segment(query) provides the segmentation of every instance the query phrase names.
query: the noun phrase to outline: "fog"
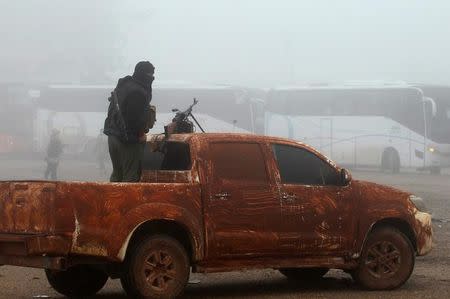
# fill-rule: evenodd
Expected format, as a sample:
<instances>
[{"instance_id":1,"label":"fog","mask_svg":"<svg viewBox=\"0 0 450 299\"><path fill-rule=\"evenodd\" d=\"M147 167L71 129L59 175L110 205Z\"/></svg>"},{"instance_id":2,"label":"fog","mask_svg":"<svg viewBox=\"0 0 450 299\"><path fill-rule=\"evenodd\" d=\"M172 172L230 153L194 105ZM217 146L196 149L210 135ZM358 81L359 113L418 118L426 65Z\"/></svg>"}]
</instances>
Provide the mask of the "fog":
<instances>
[{"instance_id":1,"label":"fog","mask_svg":"<svg viewBox=\"0 0 450 299\"><path fill-rule=\"evenodd\" d=\"M0 0L0 267L0 298L60 298L56 291L76 294L95 288L108 275L119 278L133 295L139 294L133 287L146 287L145 293L171 297L167 290L183 288L184 270L209 271L267 266L272 269L213 275L193 274L185 292L188 298L233 298L366 297L367 291L353 286L358 281L373 289L396 287L411 276L406 286L392 292L373 292L369 295L390 298L439 298L450 292L450 0L25 0ZM156 107L156 123L150 128L148 99L151 65L115 90L119 79L132 74L138 61L149 61L156 67L150 104ZM99 298L126 298L118 282L109 281ZM174 113L182 111L197 100L192 115L185 122L174 122ZM52 267L45 273L55 291L50 288L42 271L8 266L12 264ZM172 125L198 135L170 137ZM414 258L428 250L433 242L431 256ZM202 132L235 133L210 136ZM291 273L285 282L281 274ZM298 284L293 279L307 278Z\"/></svg>"},{"instance_id":2,"label":"fog","mask_svg":"<svg viewBox=\"0 0 450 299\"><path fill-rule=\"evenodd\" d=\"M58 128L65 147L63 156L68 159L83 157L94 161L95 142L106 116L107 98L119 78L131 74L136 63L141 60L150 60L156 68L152 105L157 107L157 123L151 133L160 133L173 116L171 107L184 108L196 97L201 102L194 110L206 131L261 133L299 140L312 145L331 158L342 164L380 166L388 149L392 148L397 152L400 168L430 170L435 163L427 149L450 153L450 89L429 89L429 84L450 85L450 41L450 4L446 1L297 1L293 0L275 1L176 0L154 1L99 1L1 0L0 19L1 47L0 64L0 156L8 160L10 153L35 158L42 164L28 165L14 175L4 166L2 177L40 177L51 131ZM359 91L312 91L308 93L275 89L284 86L341 86L346 82L377 82L378 87L389 81L399 89L393 92L379 89L373 92ZM71 172L77 165L61 164L66 179L87 179L83 170L76 174ZM447 169L450 163L446 157L439 165ZM361 146L371 142L376 150ZM385 136L368 142L370 136ZM351 121L340 116L353 116ZM15 167L15 160L10 160L11 167ZM32 167L35 173L26 170Z\"/></svg>"},{"instance_id":3,"label":"fog","mask_svg":"<svg viewBox=\"0 0 450 299\"><path fill-rule=\"evenodd\" d=\"M0 15L2 46L0 58L1 74L0 80L9 81L82 83L86 84L115 82L118 77L130 73L135 63L141 59L150 60L157 68L157 80L236 84L249 86L268 87L303 82L322 82L356 80L399 80L432 83L449 83L450 63L447 58L450 51L450 44L447 38L450 32L450 4L446 1L288 1L206 1L98 1L2 0Z\"/></svg>"}]
</instances>

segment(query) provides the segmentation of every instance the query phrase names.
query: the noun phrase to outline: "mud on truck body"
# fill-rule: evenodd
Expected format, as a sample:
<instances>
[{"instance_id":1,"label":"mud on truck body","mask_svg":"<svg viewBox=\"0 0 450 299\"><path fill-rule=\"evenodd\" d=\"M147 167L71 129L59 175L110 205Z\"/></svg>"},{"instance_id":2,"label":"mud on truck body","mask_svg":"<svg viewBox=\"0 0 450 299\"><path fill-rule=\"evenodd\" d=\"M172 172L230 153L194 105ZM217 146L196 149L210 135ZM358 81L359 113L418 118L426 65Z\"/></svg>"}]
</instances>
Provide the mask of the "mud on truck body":
<instances>
[{"instance_id":1,"label":"mud on truck body","mask_svg":"<svg viewBox=\"0 0 450 299\"><path fill-rule=\"evenodd\" d=\"M125 291L131 296L141 298L169 298L179 295L186 286L190 272L216 272L268 268L278 269L289 278L302 280L321 277L331 268L345 269L363 286L370 289L391 289L402 285L412 272L416 255L423 255L431 250L432 240L431 216L425 212L420 198L389 187L352 179L350 174L307 145L285 139L243 134L174 134L167 138L157 136L148 141L141 180L137 183L22 181L0 181L0 264L43 268L51 285L60 293L70 296L92 295L101 289L109 278L120 278ZM152 152L156 148L163 148L162 152Z\"/></svg>"}]
</instances>

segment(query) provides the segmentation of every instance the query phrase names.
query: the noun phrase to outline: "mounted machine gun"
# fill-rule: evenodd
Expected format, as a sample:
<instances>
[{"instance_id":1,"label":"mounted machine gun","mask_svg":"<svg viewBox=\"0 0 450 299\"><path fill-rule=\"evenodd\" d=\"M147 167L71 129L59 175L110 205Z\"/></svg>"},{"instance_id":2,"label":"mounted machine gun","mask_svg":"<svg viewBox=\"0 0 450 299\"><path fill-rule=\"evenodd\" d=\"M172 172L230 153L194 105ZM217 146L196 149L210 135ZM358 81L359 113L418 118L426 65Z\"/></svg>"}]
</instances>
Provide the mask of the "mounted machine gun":
<instances>
[{"instance_id":1,"label":"mounted machine gun","mask_svg":"<svg viewBox=\"0 0 450 299\"><path fill-rule=\"evenodd\" d=\"M193 102L186 110L182 111L176 108L171 111L176 113L174 118L173 118L171 123L164 127L164 133L166 137L170 136L171 134L192 133L194 132L194 123L189 119L192 119L198 127L204 133L205 132L197 120L192 113L193 108L199 101L194 98Z\"/></svg>"}]
</instances>

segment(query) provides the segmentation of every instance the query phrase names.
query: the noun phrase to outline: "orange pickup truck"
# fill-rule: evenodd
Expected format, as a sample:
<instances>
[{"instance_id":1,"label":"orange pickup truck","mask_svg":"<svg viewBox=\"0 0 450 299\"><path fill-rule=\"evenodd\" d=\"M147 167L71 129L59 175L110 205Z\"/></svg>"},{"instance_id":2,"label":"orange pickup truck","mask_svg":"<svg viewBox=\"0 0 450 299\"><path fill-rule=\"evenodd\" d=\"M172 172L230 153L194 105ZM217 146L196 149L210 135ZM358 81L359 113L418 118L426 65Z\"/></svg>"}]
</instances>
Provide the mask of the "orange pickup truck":
<instances>
[{"instance_id":1,"label":"orange pickup truck","mask_svg":"<svg viewBox=\"0 0 450 299\"><path fill-rule=\"evenodd\" d=\"M391 289L401 286L409 277L413 269L416 255L424 255L432 249L431 216L426 212L421 198L389 187L352 179L349 173L307 145L285 139L243 134L175 134L165 139L156 137L149 141L145 153L142 177L139 183L67 182L37 181L0 181L0 264L44 268L49 282L59 292L68 296L92 295L101 289L109 278L120 278L126 293L137 298L171 298L181 294L187 283L190 272L213 272L268 268L277 269L290 279L309 279L322 277L330 268L344 269L362 286L369 289Z\"/></svg>"}]
</instances>

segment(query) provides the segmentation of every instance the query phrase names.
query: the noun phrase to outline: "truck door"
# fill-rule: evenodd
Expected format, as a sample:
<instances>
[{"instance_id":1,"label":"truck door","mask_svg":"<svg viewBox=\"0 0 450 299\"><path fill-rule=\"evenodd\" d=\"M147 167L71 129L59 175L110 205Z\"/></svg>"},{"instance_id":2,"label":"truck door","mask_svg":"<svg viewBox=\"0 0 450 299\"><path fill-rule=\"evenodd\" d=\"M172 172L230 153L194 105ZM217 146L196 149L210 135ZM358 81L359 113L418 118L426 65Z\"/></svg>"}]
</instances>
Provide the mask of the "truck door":
<instances>
[{"instance_id":1,"label":"truck door","mask_svg":"<svg viewBox=\"0 0 450 299\"><path fill-rule=\"evenodd\" d=\"M303 255L321 255L336 254L347 251L352 242L353 230L352 198L348 188L340 185L340 178L337 169L311 151L305 148L282 144L273 144L272 148L280 176L279 186L283 227L280 233L280 244L283 252L290 255L294 254Z\"/></svg>"},{"instance_id":2,"label":"truck door","mask_svg":"<svg viewBox=\"0 0 450 299\"><path fill-rule=\"evenodd\" d=\"M207 247L208 257L219 258L229 256L257 256L275 254L278 248L278 237L277 226L280 220L280 208L274 181L268 171L266 162L267 154L259 143L233 142L209 142L209 173L205 203L205 223L207 239Z\"/></svg>"}]
</instances>

